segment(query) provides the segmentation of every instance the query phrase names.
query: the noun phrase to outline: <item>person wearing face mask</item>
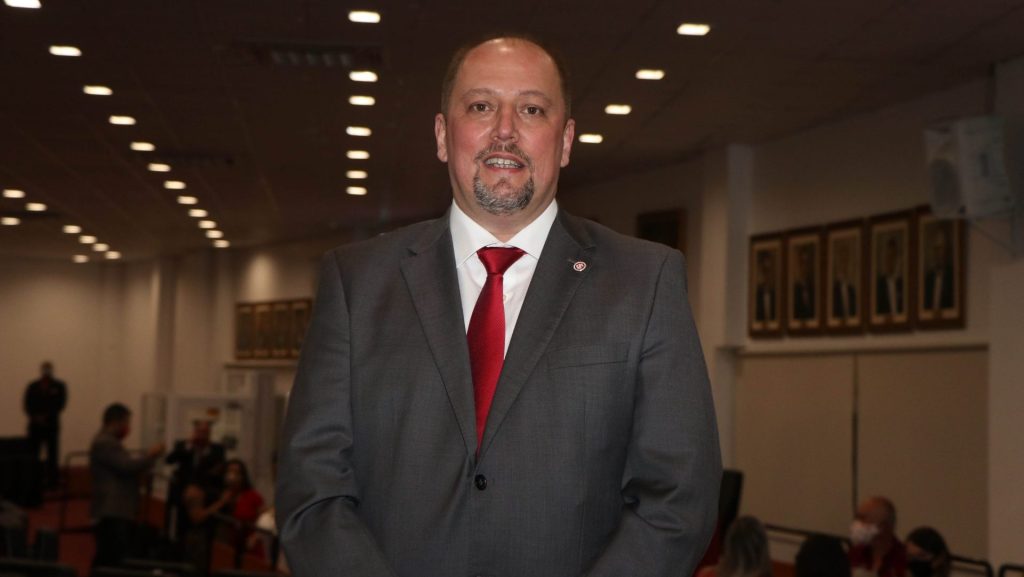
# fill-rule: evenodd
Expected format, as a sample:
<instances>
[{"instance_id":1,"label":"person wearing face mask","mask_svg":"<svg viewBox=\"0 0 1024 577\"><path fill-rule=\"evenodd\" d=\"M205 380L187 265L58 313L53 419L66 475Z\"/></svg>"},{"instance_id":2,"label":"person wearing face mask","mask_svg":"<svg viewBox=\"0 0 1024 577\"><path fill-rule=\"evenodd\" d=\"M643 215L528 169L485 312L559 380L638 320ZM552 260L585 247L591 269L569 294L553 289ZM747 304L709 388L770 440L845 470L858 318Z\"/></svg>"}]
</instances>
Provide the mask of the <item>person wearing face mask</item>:
<instances>
[{"instance_id":1,"label":"person wearing face mask","mask_svg":"<svg viewBox=\"0 0 1024 577\"><path fill-rule=\"evenodd\" d=\"M943 537L938 531L930 527L919 527L907 534L906 543L907 568L910 577L950 577L952 559L951 554Z\"/></svg>"},{"instance_id":2,"label":"person wearing face mask","mask_svg":"<svg viewBox=\"0 0 1024 577\"><path fill-rule=\"evenodd\" d=\"M905 577L907 565L906 548L895 536L896 510L892 502L885 497L875 496L864 500L858 508L851 529L850 566L855 570L865 570L875 574L879 577Z\"/></svg>"},{"instance_id":3,"label":"person wearing face mask","mask_svg":"<svg viewBox=\"0 0 1024 577\"><path fill-rule=\"evenodd\" d=\"M93 567L117 565L122 559L131 554L139 497L139 476L151 469L165 450L164 443L155 443L142 457L133 457L122 443L131 430L131 411L121 403L114 403L107 407L103 414L103 426L91 443L89 466L92 479L92 492L91 515L95 522L96 552L93 561Z\"/></svg>"}]
</instances>

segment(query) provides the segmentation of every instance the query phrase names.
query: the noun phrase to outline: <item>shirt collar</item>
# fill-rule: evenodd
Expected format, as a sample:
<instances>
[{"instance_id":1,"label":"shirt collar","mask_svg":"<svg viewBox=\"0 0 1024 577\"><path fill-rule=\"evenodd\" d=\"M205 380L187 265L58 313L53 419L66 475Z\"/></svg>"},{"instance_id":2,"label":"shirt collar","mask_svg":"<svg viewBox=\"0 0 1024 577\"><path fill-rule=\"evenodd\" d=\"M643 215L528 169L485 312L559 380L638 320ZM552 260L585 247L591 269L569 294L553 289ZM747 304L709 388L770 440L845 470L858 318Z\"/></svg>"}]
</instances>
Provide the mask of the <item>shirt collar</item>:
<instances>
[{"instance_id":1,"label":"shirt collar","mask_svg":"<svg viewBox=\"0 0 1024 577\"><path fill-rule=\"evenodd\" d=\"M535 259L539 259L551 227L557 216L557 202L553 200L541 214L506 243L500 241L461 210L453 200L449 222L457 268L461 266L481 248L488 246L511 246L519 248Z\"/></svg>"}]
</instances>

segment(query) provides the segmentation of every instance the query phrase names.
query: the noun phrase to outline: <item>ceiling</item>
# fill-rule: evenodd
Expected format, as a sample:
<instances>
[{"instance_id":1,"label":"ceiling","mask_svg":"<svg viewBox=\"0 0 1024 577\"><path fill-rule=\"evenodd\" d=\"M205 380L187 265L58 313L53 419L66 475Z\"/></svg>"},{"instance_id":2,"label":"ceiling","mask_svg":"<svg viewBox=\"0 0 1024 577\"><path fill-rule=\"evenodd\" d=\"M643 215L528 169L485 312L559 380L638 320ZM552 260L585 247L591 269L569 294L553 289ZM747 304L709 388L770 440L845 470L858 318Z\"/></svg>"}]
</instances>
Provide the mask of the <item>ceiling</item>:
<instances>
[{"instance_id":1,"label":"ceiling","mask_svg":"<svg viewBox=\"0 0 1024 577\"><path fill-rule=\"evenodd\" d=\"M442 213L450 199L446 168L436 160L432 128L444 66L456 46L487 31L526 31L552 44L569 62L578 132L602 132L603 144L575 144L572 162L560 178L563 193L583 184L676 162L708 148L734 142L756 143L989 74L993 63L1024 54L1024 0L689 0L524 0L510 5L460 0L366 0L358 5L336 0L43 0L38 11L0 6L0 187L25 190L26 199L0 198L0 214L21 218L18 226L0 226L0 255L65 259L89 251L61 227L74 223L130 260L203 248L211 243L162 181L181 180L235 248L332 234L344 229L373 230ZM350 81L342 53L355 68L373 67L380 77L375 85ZM681 37L674 32L681 22L708 22L713 30L705 37ZM379 24L353 24L346 16L351 9L374 9L383 16ZM47 52L50 44L77 45L81 58L57 57ZM663 81L635 80L637 68L664 68ZM633 106L629 116L606 116L603 106L615 102ZM351 94L373 95L375 107L352 106L346 101ZM86 83L111 87L111 96L83 95ZM135 126L113 126L106 120L113 114L134 116ZM346 135L349 125L371 127L368 139ZM345 178L348 169L365 169L370 177L358 183ZM153 142L155 152L130 151L131 141ZM275 63L275 54L300 54L299 64ZM348 185L364 185L370 192L361 198L344 193ZM369 160L347 160L348 149L369 150ZM45 213L25 212L25 201L45 202ZM148 172L151 161L170 164L169 173Z\"/></svg>"}]
</instances>

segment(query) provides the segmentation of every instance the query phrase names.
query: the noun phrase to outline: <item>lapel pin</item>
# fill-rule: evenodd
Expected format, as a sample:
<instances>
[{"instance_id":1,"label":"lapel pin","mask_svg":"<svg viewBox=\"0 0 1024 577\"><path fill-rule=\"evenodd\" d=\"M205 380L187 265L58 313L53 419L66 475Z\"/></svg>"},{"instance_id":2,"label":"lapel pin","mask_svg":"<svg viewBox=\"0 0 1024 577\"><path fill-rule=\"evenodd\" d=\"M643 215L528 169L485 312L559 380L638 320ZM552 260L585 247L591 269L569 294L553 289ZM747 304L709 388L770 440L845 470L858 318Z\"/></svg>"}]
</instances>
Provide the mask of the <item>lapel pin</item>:
<instances>
[{"instance_id":1,"label":"lapel pin","mask_svg":"<svg viewBox=\"0 0 1024 577\"><path fill-rule=\"evenodd\" d=\"M577 261L573 263L573 269L577 272L582 272L587 268L587 264L585 262L581 261Z\"/></svg>"}]
</instances>

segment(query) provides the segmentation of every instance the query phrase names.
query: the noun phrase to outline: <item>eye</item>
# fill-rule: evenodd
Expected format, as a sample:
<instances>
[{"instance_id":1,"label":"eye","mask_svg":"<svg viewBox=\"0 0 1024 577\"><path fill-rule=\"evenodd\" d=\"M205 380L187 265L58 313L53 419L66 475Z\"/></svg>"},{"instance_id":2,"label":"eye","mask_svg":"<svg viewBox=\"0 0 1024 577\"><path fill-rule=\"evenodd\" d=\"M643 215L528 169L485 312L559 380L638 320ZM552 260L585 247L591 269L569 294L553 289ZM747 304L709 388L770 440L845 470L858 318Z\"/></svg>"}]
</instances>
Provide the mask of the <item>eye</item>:
<instances>
[{"instance_id":1,"label":"eye","mask_svg":"<svg viewBox=\"0 0 1024 577\"><path fill-rule=\"evenodd\" d=\"M478 102L471 104L469 108L471 112L476 112L480 113L487 112L490 108L488 104L484 102Z\"/></svg>"},{"instance_id":2,"label":"eye","mask_svg":"<svg viewBox=\"0 0 1024 577\"><path fill-rule=\"evenodd\" d=\"M532 116L538 116L544 114L544 109L538 106L534 105L528 105L523 108L525 114Z\"/></svg>"}]
</instances>

